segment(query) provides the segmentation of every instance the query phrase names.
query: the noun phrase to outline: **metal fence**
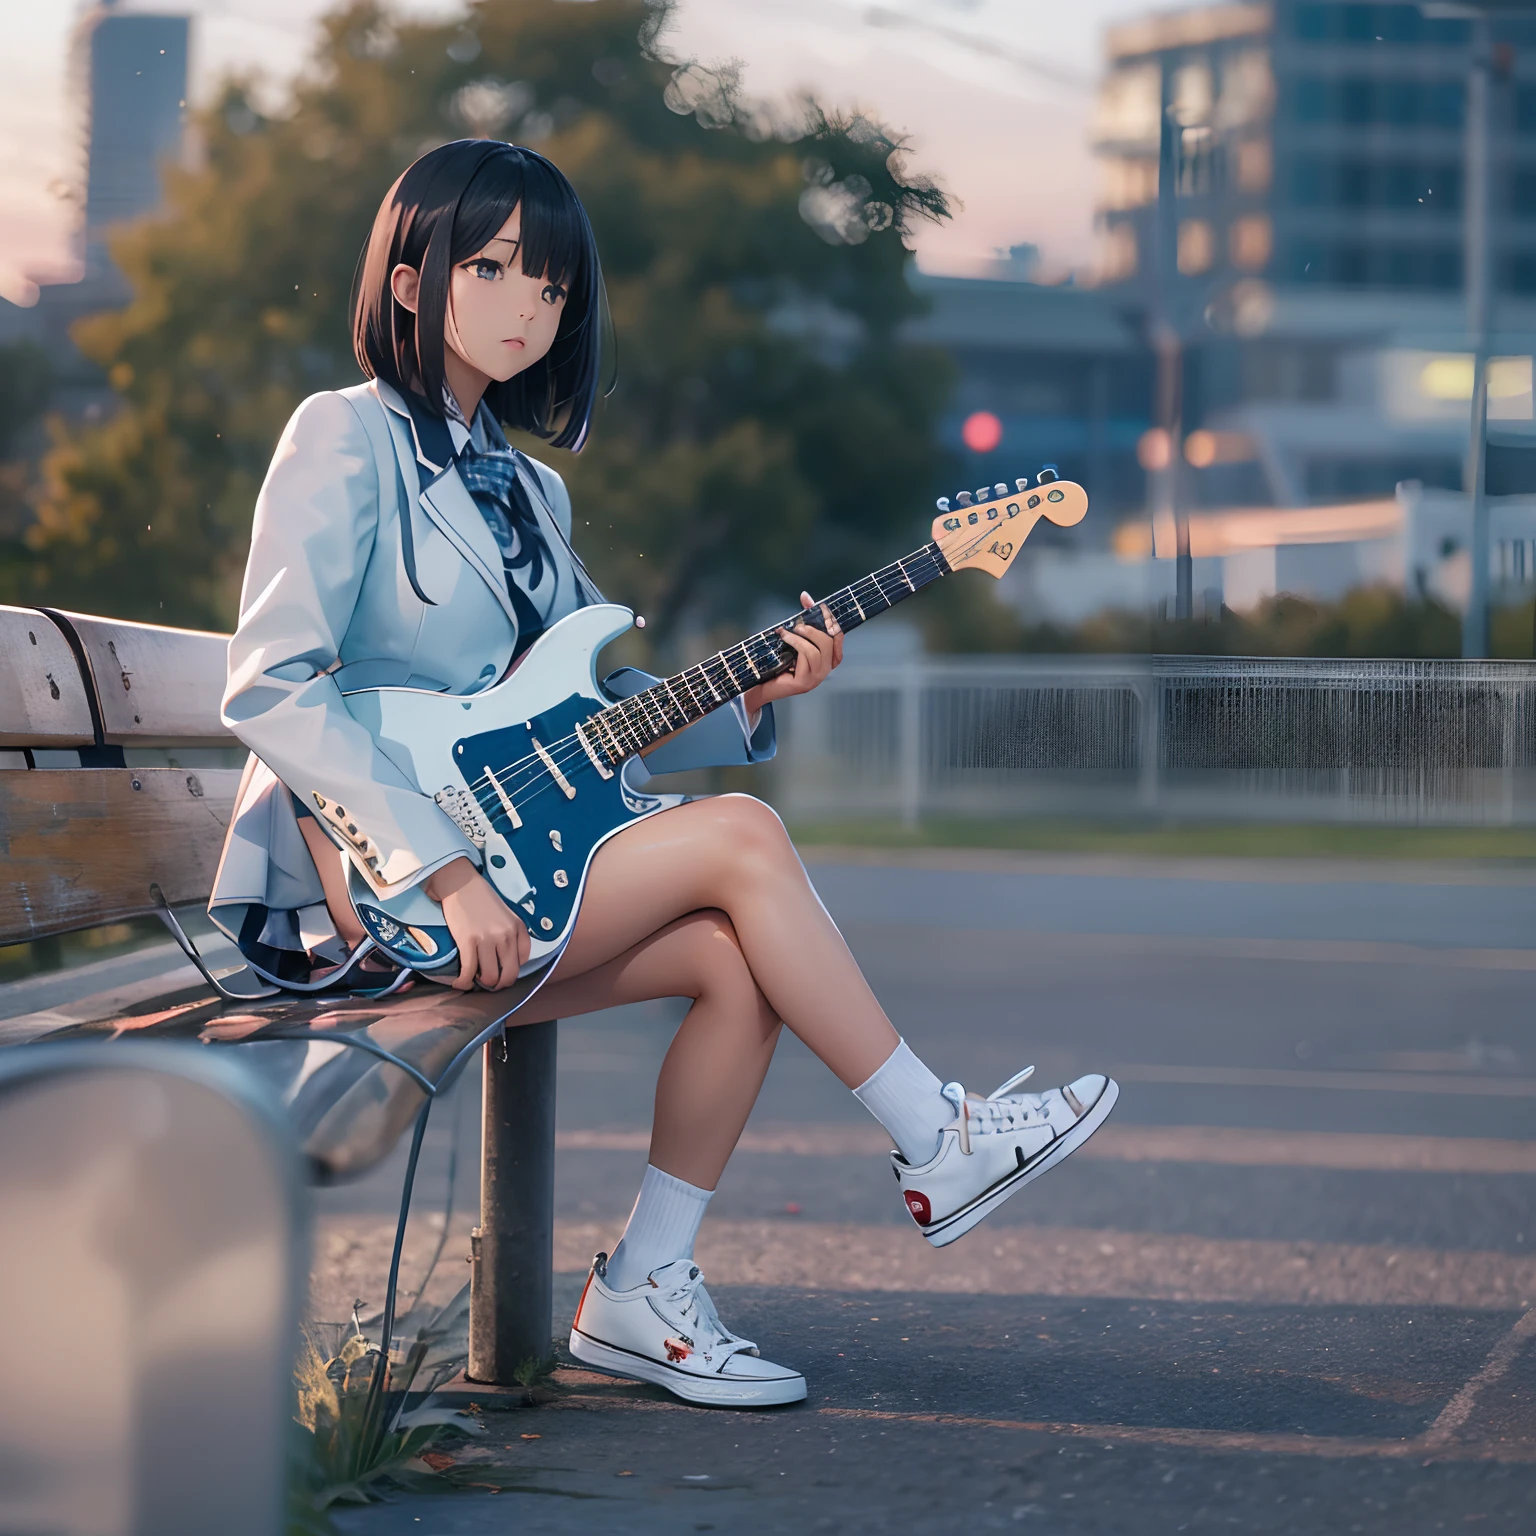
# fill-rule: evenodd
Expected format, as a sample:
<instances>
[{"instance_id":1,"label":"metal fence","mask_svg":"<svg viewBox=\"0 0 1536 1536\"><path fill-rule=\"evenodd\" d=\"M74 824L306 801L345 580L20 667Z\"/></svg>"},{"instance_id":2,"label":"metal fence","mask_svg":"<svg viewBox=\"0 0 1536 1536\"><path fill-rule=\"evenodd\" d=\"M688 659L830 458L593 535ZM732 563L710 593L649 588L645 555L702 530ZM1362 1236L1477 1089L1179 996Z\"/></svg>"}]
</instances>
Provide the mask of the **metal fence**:
<instances>
[{"instance_id":1,"label":"metal fence","mask_svg":"<svg viewBox=\"0 0 1536 1536\"><path fill-rule=\"evenodd\" d=\"M1536 822L1536 662L1366 661L1182 657L916 658L898 663L848 663L821 689L780 709L785 740L774 797L786 812L800 818L897 816L910 823L925 816L1136 813L1194 817L1506 824Z\"/></svg>"}]
</instances>

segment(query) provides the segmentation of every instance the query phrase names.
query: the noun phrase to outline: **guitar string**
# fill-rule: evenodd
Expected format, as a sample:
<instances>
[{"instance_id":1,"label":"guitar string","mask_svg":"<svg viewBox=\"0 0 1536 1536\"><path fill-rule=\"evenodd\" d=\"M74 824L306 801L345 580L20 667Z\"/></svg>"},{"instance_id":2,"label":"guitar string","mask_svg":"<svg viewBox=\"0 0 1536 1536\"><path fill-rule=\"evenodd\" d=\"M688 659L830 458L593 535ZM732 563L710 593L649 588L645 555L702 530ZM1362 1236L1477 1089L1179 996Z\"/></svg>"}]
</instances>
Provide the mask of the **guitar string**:
<instances>
[{"instance_id":1,"label":"guitar string","mask_svg":"<svg viewBox=\"0 0 1536 1536\"><path fill-rule=\"evenodd\" d=\"M548 774L546 770L542 776L537 775L527 784L536 784L531 793L525 794L519 799L513 801L515 808L521 810L533 800L556 786L556 782L552 776ZM566 757L565 762L574 762L578 768L586 761L586 753L579 750ZM523 785L518 787L520 790L529 786ZM903 595L911 595L910 591ZM894 607L894 602L888 605ZM509 800L511 795L509 791Z\"/></svg>"},{"instance_id":2,"label":"guitar string","mask_svg":"<svg viewBox=\"0 0 1536 1536\"><path fill-rule=\"evenodd\" d=\"M738 693L742 692L726 658L739 652L749 666L754 667L760 681L764 673L752 658L751 647L772 644L775 652L773 657L764 659L764 666L782 669L781 663L787 659L784 645L773 630L765 630L679 673L604 711L600 715L614 713L631 734L639 738L634 728L637 724L648 731L658 720L662 727L660 735L683 729L694 722L685 717L681 725L673 722L661 697L665 693L678 708L683 708L673 684L681 683L691 695L690 675L698 675L712 687L719 682L718 669L722 666ZM884 606L875 610L875 617L917 589L912 586L906 593L895 588L895 597L884 590L879 578L898 576L905 580L903 568L920 560L931 569L917 569L925 584L945 572L935 557L939 552L930 546L867 577L823 601L840 623L844 622L836 607L852 600L859 607L856 591L862 591L872 605L876 595ZM469 787L476 791L486 787L493 776L517 807L524 803L514 797L548 773L537 754L529 754L525 758L478 779ZM573 762L578 768L588 753L573 733L551 743L545 749L561 768ZM524 766L532 769L532 777L511 785L501 781ZM860 620L852 620L852 615L847 616L853 627L872 615L864 614ZM647 701L655 703L654 717ZM718 668L713 677L709 670L711 666ZM780 627L790 627L791 620ZM874 590L873 596L868 590L871 586ZM640 718L636 719L637 705Z\"/></svg>"},{"instance_id":3,"label":"guitar string","mask_svg":"<svg viewBox=\"0 0 1536 1536\"><path fill-rule=\"evenodd\" d=\"M696 722L685 717L681 726L672 722L659 696L664 692L683 709L672 685L680 683L698 702L689 681L690 675L699 675L713 691L721 681L717 673L722 666L737 691L718 703L716 708L743 692L730 670L728 657L738 653L757 671L758 680L776 673L767 673L753 661L750 648L756 645L773 644L778 654L765 664L771 667L785 660L784 643L775 632L780 628L788 628L802 616L797 615L772 628L759 632L668 678L598 713L593 719L614 716L634 734L638 704L639 724L648 728L653 722L646 699L655 700L655 712L664 728L661 735L684 729ZM852 600L861 617L851 623L853 628L871 616L862 612L860 593L872 604L876 596L884 606L874 611L876 616L916 590L898 591L894 599L882 587L881 578L908 580L906 572L909 566L923 578L923 585L945 573L937 548L931 545L856 581L815 606L828 606L841 627L850 627L838 610ZM468 785L470 792L477 794L495 779L516 807L526 802L516 798L522 791L549 773L538 753L531 753L496 771L489 771ZM558 767L574 764L579 767L588 752L573 732L547 745L545 750ZM507 776L525 768L532 770L531 777L514 785L503 782ZM599 737L598 750L606 756ZM717 670L713 677L709 671L712 666Z\"/></svg>"},{"instance_id":4,"label":"guitar string","mask_svg":"<svg viewBox=\"0 0 1536 1536\"><path fill-rule=\"evenodd\" d=\"M621 702L608 731L619 745L639 744L619 760L620 764L649 745L643 735L655 740L693 724L678 696L678 685L698 702L690 677L702 678L713 695L724 686L718 672L722 667L736 691L714 708L743 692L722 653ZM494 779L516 809L532 798L524 792L541 781L555 782L536 753L476 781L471 787L476 793ZM783 671L790 659L778 637L766 631L730 648L731 655L739 652L760 682ZM574 733L550 743L546 749L556 767L579 769L590 760L585 746ZM684 714L681 724L674 722L663 700L663 694ZM773 644L774 655L753 660L752 648ZM611 761L600 732L594 731L598 751ZM531 772L520 780L508 783L508 777L526 766ZM708 667L717 665L713 676Z\"/></svg>"},{"instance_id":5,"label":"guitar string","mask_svg":"<svg viewBox=\"0 0 1536 1536\"><path fill-rule=\"evenodd\" d=\"M678 702L677 698L670 685L681 682L686 686L688 678L693 674L701 675L711 685L717 684L722 680L718 677L718 668L723 664L729 677L729 665L722 659L737 652L742 652L744 656L749 655L749 648L755 645L771 644L779 651L779 659L783 658L783 642L779 640L776 631L780 628L789 628L802 615L797 615L780 624L751 636L734 646L726 648L701 662L653 685L645 690L602 711L592 718L599 718L609 714L616 710L623 711L623 706L630 705L649 696L659 695L663 690L672 694L674 704ZM925 577L925 583L942 572L933 556L935 552L926 549L920 551L873 574L862 578L857 582L821 601L832 609L841 626L845 620L837 612L833 604L845 604L849 599L858 604L857 592L863 591L869 596L867 589L872 586L885 607L877 610L877 616L895 603L880 585L880 579L895 571L900 576L899 568L916 563L920 558L934 568L932 577L925 571L918 572ZM533 768L536 775L539 771L538 753L529 753L523 759L517 760L495 771L494 777L499 780L523 767ZM555 746L564 747L575 745L575 752L559 761L569 761L585 755L573 735L562 738L546 747L546 751L553 753ZM667 731L680 730L695 722L686 720L681 726L672 723L665 710L658 702L658 713ZM489 771L467 787L473 792L484 788L489 785L492 776ZM717 668L717 674L712 677L708 669L712 666ZM898 593L897 602L903 596L908 596L912 593ZM512 786L503 785L504 788L522 788L522 785ZM633 724L632 719L626 719L624 724ZM855 620L852 627L857 627L857 623L862 621ZM713 709L702 712L710 713ZM644 710L644 704L639 707Z\"/></svg>"},{"instance_id":6,"label":"guitar string","mask_svg":"<svg viewBox=\"0 0 1536 1536\"><path fill-rule=\"evenodd\" d=\"M510 786L502 785L503 789L515 809L520 810L541 794L556 786L557 780L543 767L535 769L531 776L522 782ZM573 771L580 769L588 761L585 749L572 737L560 738L545 750L550 752L552 758L558 767L562 768L573 765ZM658 701L657 711L665 728L660 734L665 735L668 731L681 728L673 726L664 709ZM769 632L765 631L758 635L751 637L748 642L744 642L739 646L731 649L735 650L745 650L746 646L756 641L766 641L769 637ZM640 723L648 728L652 723L650 715L646 711ZM894 606L888 595L881 590L880 595L887 607ZM928 559L935 567L935 576L942 573L932 559L932 555L928 555ZM636 722L630 717L625 722L632 730ZM644 691L655 695L659 690L660 684L655 688ZM495 818L495 810L493 809L487 812L493 823ZM692 671L703 671L705 664L700 664L698 668L688 670ZM910 590L904 594L898 593L897 601L902 596L912 595ZM570 743L574 743L569 751L562 750ZM557 758L553 757L556 751L561 751L561 756ZM501 771L503 775L512 770L506 769ZM719 656L709 659L713 661L719 660ZM485 781L481 779L478 783L483 785ZM707 678L709 673L705 672L702 674ZM780 647L782 651L782 642L779 642ZM626 704L632 701L621 701ZM729 676L729 666L726 670ZM674 693L673 700L677 702ZM527 792L531 787L532 793ZM841 593L834 596L841 597ZM501 778L498 774L498 783ZM886 611L882 609L876 612ZM885 570L894 569L889 567ZM886 574L883 570L881 574ZM832 606L829 601L828 606ZM640 698L638 694L635 698Z\"/></svg>"}]
</instances>

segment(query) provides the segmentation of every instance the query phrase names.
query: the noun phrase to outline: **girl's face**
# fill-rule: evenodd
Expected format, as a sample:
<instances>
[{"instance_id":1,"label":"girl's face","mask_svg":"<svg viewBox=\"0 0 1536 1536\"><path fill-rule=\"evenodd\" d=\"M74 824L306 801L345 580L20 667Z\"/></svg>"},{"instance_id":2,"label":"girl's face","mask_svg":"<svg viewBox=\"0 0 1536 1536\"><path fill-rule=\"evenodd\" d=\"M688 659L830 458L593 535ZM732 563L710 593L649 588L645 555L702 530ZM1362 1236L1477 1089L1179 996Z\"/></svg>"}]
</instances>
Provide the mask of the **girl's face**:
<instances>
[{"instance_id":1,"label":"girl's face","mask_svg":"<svg viewBox=\"0 0 1536 1536\"><path fill-rule=\"evenodd\" d=\"M565 289L542 276L525 275L520 260L521 211L519 206L480 251L455 265L451 275L445 339L452 356L448 358L450 384L456 387L454 357L488 381L505 382L545 356L551 348L566 299ZM391 276L396 299L413 312L417 310L419 273L403 264Z\"/></svg>"},{"instance_id":2,"label":"girl's face","mask_svg":"<svg viewBox=\"0 0 1536 1536\"><path fill-rule=\"evenodd\" d=\"M521 210L519 206L481 251L455 266L451 278L446 341L463 360L492 380L504 382L545 356L551 348L566 299L566 289L542 276L532 277L523 273L520 257Z\"/></svg>"}]
</instances>

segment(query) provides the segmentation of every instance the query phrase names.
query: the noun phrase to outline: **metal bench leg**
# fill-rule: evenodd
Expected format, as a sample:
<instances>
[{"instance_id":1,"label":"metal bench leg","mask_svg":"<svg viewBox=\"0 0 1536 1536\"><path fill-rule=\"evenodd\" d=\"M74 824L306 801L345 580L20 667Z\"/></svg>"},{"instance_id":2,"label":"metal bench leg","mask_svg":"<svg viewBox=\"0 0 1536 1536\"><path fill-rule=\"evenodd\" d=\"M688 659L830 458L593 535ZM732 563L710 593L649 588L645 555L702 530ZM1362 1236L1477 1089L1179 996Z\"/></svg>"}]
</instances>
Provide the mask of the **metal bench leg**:
<instances>
[{"instance_id":1,"label":"metal bench leg","mask_svg":"<svg viewBox=\"0 0 1536 1536\"><path fill-rule=\"evenodd\" d=\"M480 1224L473 1238L469 1378L489 1384L515 1384L517 1371L549 1357L552 1337L553 1199L557 1022L514 1026L484 1047L484 1070Z\"/></svg>"}]
</instances>

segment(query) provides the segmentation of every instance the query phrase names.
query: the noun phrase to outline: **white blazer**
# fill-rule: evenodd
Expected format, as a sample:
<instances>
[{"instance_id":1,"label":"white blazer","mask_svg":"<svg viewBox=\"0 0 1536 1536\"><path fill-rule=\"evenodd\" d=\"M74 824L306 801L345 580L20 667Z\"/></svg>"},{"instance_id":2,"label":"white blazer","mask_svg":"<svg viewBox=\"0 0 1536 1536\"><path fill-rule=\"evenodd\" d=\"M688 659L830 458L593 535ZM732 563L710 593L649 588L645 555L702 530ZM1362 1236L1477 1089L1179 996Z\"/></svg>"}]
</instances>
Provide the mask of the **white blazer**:
<instances>
[{"instance_id":1,"label":"white blazer","mask_svg":"<svg viewBox=\"0 0 1536 1536\"><path fill-rule=\"evenodd\" d=\"M409 408L389 385L372 382L304 400L279 442L256 505L238 626L230 641L222 721L251 751L210 900L210 915L228 934L285 949L311 948L333 935L317 873L298 828L289 789L307 806L315 792L343 805L378 856L378 870L358 869L378 888L398 892L454 858L479 856L448 816L385 756L345 706L343 690L396 684L470 694L496 683L512 660L518 632L496 539L453 466L435 464L423 453ZM775 731L770 706L751 731L740 700L691 727L646 759L650 773L764 760L773 755ZM568 553L584 603L603 600L570 546L571 500L557 472L520 455L535 513L556 556ZM607 680L616 696L634 693L653 680L632 668Z\"/></svg>"}]
</instances>

